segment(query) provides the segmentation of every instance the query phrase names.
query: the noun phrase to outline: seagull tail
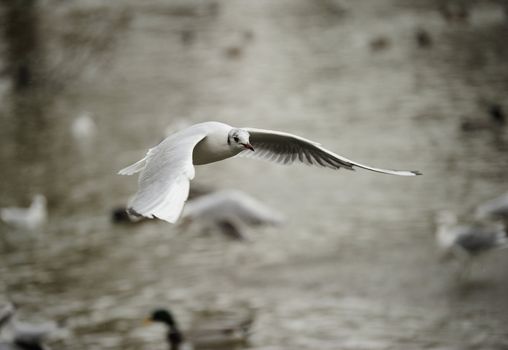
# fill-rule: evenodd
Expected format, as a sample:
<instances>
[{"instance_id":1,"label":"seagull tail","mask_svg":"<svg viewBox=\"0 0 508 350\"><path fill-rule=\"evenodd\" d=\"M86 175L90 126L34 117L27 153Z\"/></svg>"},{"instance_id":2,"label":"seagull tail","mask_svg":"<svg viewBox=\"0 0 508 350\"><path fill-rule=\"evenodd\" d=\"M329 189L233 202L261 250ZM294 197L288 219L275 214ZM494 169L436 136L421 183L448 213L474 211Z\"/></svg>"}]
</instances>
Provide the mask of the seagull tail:
<instances>
[{"instance_id":1,"label":"seagull tail","mask_svg":"<svg viewBox=\"0 0 508 350\"><path fill-rule=\"evenodd\" d=\"M121 169L118 173L118 174L123 175L131 175L137 173L141 171L145 168L146 164L147 156L139 161L125 168Z\"/></svg>"}]
</instances>

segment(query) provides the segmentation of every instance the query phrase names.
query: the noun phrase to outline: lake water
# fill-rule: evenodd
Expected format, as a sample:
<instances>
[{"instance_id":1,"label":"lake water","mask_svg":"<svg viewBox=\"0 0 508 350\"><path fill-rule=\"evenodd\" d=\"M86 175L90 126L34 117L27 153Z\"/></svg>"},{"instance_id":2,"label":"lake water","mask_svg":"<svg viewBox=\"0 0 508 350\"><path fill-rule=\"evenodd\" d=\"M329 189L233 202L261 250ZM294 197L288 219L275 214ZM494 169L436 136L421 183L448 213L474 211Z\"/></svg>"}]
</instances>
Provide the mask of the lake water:
<instances>
[{"instance_id":1,"label":"lake water","mask_svg":"<svg viewBox=\"0 0 508 350\"><path fill-rule=\"evenodd\" d=\"M59 10L47 15L58 27L72 26L66 14L78 11L126 16L105 56L71 68L80 74L62 90L41 124L32 125L3 109L0 122L1 206L28 204L33 192L46 193L50 203L49 223L39 232L28 234L0 225L0 294L20 305L20 319L55 319L69 331L68 336L53 342L54 349L166 349L162 327L142 327L142 320L154 306L169 306L186 327L195 309L232 309L245 304L257 310L250 349L507 349L508 295L507 255L502 251L488 257L474 270L470 282L457 282L453 265L440 263L435 247L433 218L437 210L449 209L465 216L479 203L508 190L506 175L508 168L506 129L463 132L459 127L464 120L489 121L484 101L498 102L507 110L508 72L506 68L508 23L498 4L478 2L468 24L446 22L431 2L377 1L236 0L216 2L152 1L105 5L92 1L59 5ZM146 150L163 138L165 129L181 120L192 123L215 119L234 125L287 131L309 138L344 156L372 166L423 171L423 177L405 178L362 171L333 171L300 165L288 167L247 159L235 159L197 168L195 183L206 187L243 190L283 213L288 221L283 227L248 230L250 241L244 244L193 229L184 232L168 223L153 222L133 227L113 225L108 218L113 206L125 203L137 188L136 178L116 176L118 170L141 158ZM68 131L73 118L87 111L97 122L98 131L93 143L83 148L73 143ZM431 47L419 47L414 37L421 27L431 36ZM89 30L104 30L108 17L90 17Z\"/></svg>"}]
</instances>

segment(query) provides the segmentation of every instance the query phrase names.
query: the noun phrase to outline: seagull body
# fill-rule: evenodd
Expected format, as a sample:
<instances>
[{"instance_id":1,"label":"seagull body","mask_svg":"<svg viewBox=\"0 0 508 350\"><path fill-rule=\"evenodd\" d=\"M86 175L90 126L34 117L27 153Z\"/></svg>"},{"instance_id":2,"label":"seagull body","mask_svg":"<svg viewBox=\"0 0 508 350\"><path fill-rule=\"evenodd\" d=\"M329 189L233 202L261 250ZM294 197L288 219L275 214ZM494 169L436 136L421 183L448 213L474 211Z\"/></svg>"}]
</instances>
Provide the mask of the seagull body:
<instances>
[{"instance_id":1,"label":"seagull body","mask_svg":"<svg viewBox=\"0 0 508 350\"><path fill-rule=\"evenodd\" d=\"M226 159L238 155L264 159L284 164L291 164L296 161L311 165L316 165L333 169L345 168L351 170L358 167L377 172L395 175L408 176L420 175L418 171L404 171L388 170L370 167L353 161L328 151L315 142L291 134L274 131L250 128L234 128L226 124L218 122L207 122L193 125L169 136L156 146L148 151L145 157L132 165L120 170L119 175L131 175L140 171L139 182L139 189L130 205L131 210L139 215L151 218L158 218L173 223L179 218L189 191L189 182L195 175L194 165L203 165Z\"/></svg>"},{"instance_id":2,"label":"seagull body","mask_svg":"<svg viewBox=\"0 0 508 350\"><path fill-rule=\"evenodd\" d=\"M0 209L0 218L9 225L22 229L33 230L41 226L46 222L47 218L46 197L40 194L36 194L33 198L31 205L27 208L4 208Z\"/></svg>"},{"instance_id":3,"label":"seagull body","mask_svg":"<svg viewBox=\"0 0 508 350\"><path fill-rule=\"evenodd\" d=\"M463 263L463 268L462 275L465 275L471 268L472 260L476 257L498 249L508 248L508 240L506 231L503 225L492 225L486 226L458 224L457 217L451 212L446 211L439 213L437 221L436 242L444 257L451 256L455 258Z\"/></svg>"},{"instance_id":4,"label":"seagull body","mask_svg":"<svg viewBox=\"0 0 508 350\"><path fill-rule=\"evenodd\" d=\"M32 324L28 323L20 322L15 319L12 321L13 335L14 341L19 344L42 344L45 339L51 334L56 332L58 328L53 322L48 322L40 324Z\"/></svg>"},{"instance_id":5,"label":"seagull body","mask_svg":"<svg viewBox=\"0 0 508 350\"><path fill-rule=\"evenodd\" d=\"M5 330L7 337L11 341L0 343L0 350L45 350L49 348L43 344L43 343L46 338L57 331L57 327L53 322L49 322L38 324L32 324L18 321L14 315L16 310L13 305L9 303L0 309L0 331Z\"/></svg>"},{"instance_id":6,"label":"seagull body","mask_svg":"<svg viewBox=\"0 0 508 350\"><path fill-rule=\"evenodd\" d=\"M252 197L240 191L232 190L221 190L198 198L190 201L186 204L181 218L187 218L207 221L228 220L239 221L250 225L269 224L276 225L282 223L283 219L281 215L274 210L267 207Z\"/></svg>"},{"instance_id":7,"label":"seagull body","mask_svg":"<svg viewBox=\"0 0 508 350\"><path fill-rule=\"evenodd\" d=\"M95 122L90 113L84 112L74 119L71 125L71 133L74 139L79 143L83 144L91 141L94 137L97 131L97 127Z\"/></svg>"},{"instance_id":8,"label":"seagull body","mask_svg":"<svg viewBox=\"0 0 508 350\"><path fill-rule=\"evenodd\" d=\"M493 225L487 226L458 224L456 216L453 213L445 212L439 214L437 223L436 240L439 247L444 251L452 251L455 249L460 249L469 256L475 256L491 250L508 247L508 239L503 225Z\"/></svg>"},{"instance_id":9,"label":"seagull body","mask_svg":"<svg viewBox=\"0 0 508 350\"><path fill-rule=\"evenodd\" d=\"M243 192L234 190L221 190L189 201L185 206L182 215L183 222L187 221L192 222L197 221L209 225L216 226L224 233L231 237L238 239L242 239L246 237L242 232L242 226L277 225L283 223L283 217L275 210L266 206L257 200Z\"/></svg>"}]
</instances>

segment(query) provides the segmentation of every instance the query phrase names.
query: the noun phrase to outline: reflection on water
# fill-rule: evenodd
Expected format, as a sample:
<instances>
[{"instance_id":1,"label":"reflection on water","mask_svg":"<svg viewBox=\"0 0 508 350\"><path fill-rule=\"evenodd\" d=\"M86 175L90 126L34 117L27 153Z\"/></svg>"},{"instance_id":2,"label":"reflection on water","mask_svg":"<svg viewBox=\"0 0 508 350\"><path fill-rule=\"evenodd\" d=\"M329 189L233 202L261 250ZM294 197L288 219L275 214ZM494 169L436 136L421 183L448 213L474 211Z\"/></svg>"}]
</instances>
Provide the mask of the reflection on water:
<instances>
[{"instance_id":1,"label":"reflection on water","mask_svg":"<svg viewBox=\"0 0 508 350\"><path fill-rule=\"evenodd\" d=\"M508 281L503 267L508 259L503 252L488 258L467 286L456 283L451 270L437 261L433 238L432 213L445 208L461 213L506 189L506 130L485 128L464 133L459 127L464 120L488 120L488 103L497 103L506 109L507 72L504 68L507 55L503 42L508 26L494 3L476 5L469 24L448 24L429 2L409 4L393 0L340 3L336 1L235 1L210 3L130 1L108 7L108 13L127 13L120 39L110 51L109 65L96 65L91 57L82 62L84 73L75 83L60 91L45 116L52 122L32 128L20 126L21 136L12 131L23 120L3 109L0 125L1 206L28 204L33 193L41 192L49 196L50 222L39 232L28 234L0 225L0 294L20 305L20 318L55 319L70 331L70 335L53 343L56 349L165 349L163 328L140 326L147 312L158 306L170 306L186 329L194 311L205 309L230 309L246 304L257 310L251 347L261 349L309 349L506 348L507 297ZM285 130L314 139L338 153L373 166L421 170L425 176L407 179L364 172L329 171L302 166L284 167L243 158L197 168L196 183L212 188L238 188L281 210L289 222L284 227L248 232L251 240L244 244L155 221L133 227L110 223L109 212L115 206L123 204L136 189L136 179L116 176L116 171L140 158L148 147L159 142L167 125L182 117L193 123L213 119L236 125ZM82 113L90 113L96 124L95 143L83 152L71 137L71 123ZM102 13L100 4L86 2L62 5L68 11ZM414 38L420 27L432 38L432 47L421 48ZM371 41L381 37L391 44L380 50L371 50ZM58 23L71 26L63 15Z\"/></svg>"}]
</instances>

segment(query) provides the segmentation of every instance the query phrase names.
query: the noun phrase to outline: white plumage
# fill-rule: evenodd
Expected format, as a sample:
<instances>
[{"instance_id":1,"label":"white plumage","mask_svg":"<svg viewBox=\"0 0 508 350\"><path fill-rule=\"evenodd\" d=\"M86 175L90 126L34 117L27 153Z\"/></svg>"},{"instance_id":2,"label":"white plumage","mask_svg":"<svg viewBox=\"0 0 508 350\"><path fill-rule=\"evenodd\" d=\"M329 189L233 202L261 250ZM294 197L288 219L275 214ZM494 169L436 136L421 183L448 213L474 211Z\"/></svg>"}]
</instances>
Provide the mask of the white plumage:
<instances>
[{"instance_id":1,"label":"white plumage","mask_svg":"<svg viewBox=\"0 0 508 350\"><path fill-rule=\"evenodd\" d=\"M95 136L97 131L97 127L95 122L90 113L84 112L77 116L73 121L71 125L71 134L75 141L84 146L86 144L92 141Z\"/></svg>"},{"instance_id":2,"label":"white plumage","mask_svg":"<svg viewBox=\"0 0 508 350\"><path fill-rule=\"evenodd\" d=\"M0 218L9 225L22 229L33 230L43 225L47 219L47 213L46 200L45 196L41 194L36 194L33 198L31 205L27 208L23 208L9 207L0 209Z\"/></svg>"},{"instance_id":3,"label":"white plumage","mask_svg":"<svg viewBox=\"0 0 508 350\"><path fill-rule=\"evenodd\" d=\"M241 239L245 236L242 231L242 227L249 226L276 225L283 223L283 216L275 210L266 206L264 204L243 192L234 190L222 190L191 200L185 205L182 216L183 222L199 222L206 226L214 226L218 228L226 234L234 238Z\"/></svg>"},{"instance_id":4,"label":"white plumage","mask_svg":"<svg viewBox=\"0 0 508 350\"><path fill-rule=\"evenodd\" d=\"M36 324L21 322L16 318L14 306L9 303L0 309L0 320L4 320L0 325L0 329L2 332L2 338L8 341L6 342L0 343L0 349L4 350L41 349L48 349L43 343L48 337L55 334L59 329L54 322L47 322Z\"/></svg>"},{"instance_id":5,"label":"white plumage","mask_svg":"<svg viewBox=\"0 0 508 350\"><path fill-rule=\"evenodd\" d=\"M459 224L456 215L448 211L443 211L438 214L436 222L437 226L435 236L438 247L444 257L449 256L453 257L462 263L463 276L470 270L473 258L498 249L508 248L508 239L504 226L499 224L482 225L476 224Z\"/></svg>"},{"instance_id":6,"label":"white plumage","mask_svg":"<svg viewBox=\"0 0 508 350\"><path fill-rule=\"evenodd\" d=\"M328 151L315 142L287 133L267 130L248 128L234 128L226 124L217 122L206 122L191 126L168 137L155 147L150 149L143 159L119 172L122 175L131 175L140 171L139 182L139 189L130 205L132 211L140 215L151 218L157 218L174 223L180 215L189 190L189 182L194 176L194 165L208 164L238 155L259 158L286 164L297 162L336 169L344 168L352 170L356 167L382 173L404 176L412 176L421 174L416 171L400 171L375 168L358 163Z\"/></svg>"},{"instance_id":7,"label":"white plumage","mask_svg":"<svg viewBox=\"0 0 508 350\"><path fill-rule=\"evenodd\" d=\"M221 190L198 198L190 201L186 205L183 212L182 217L194 220L212 221L223 220L229 220L240 221L245 224L251 225L266 224L276 225L282 223L283 219L282 215L272 208L267 207L259 201L243 192L235 190Z\"/></svg>"}]
</instances>

